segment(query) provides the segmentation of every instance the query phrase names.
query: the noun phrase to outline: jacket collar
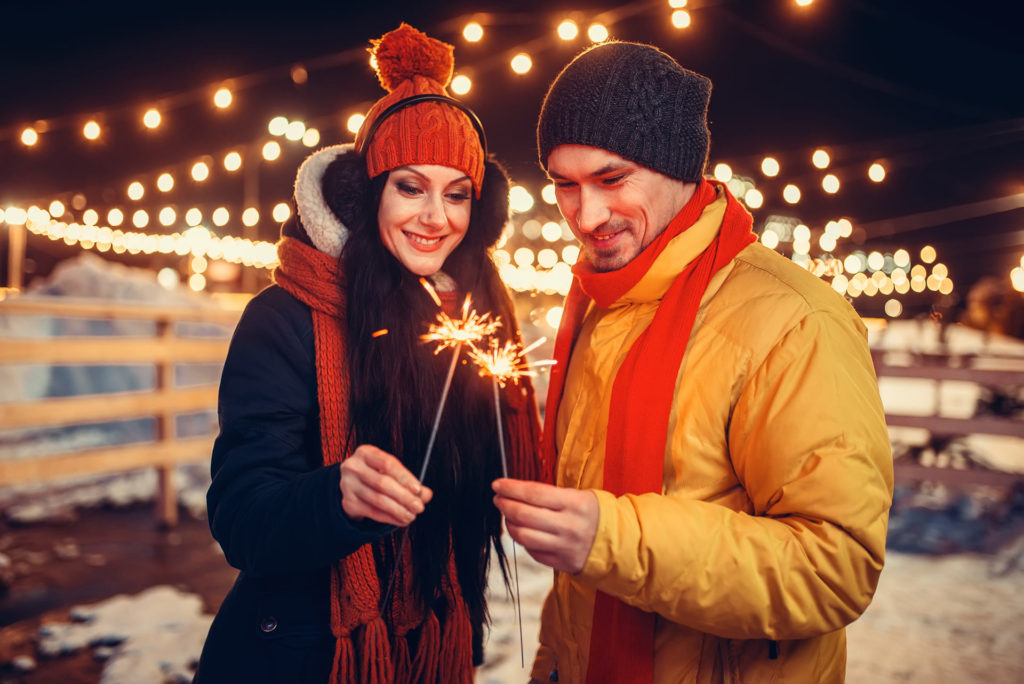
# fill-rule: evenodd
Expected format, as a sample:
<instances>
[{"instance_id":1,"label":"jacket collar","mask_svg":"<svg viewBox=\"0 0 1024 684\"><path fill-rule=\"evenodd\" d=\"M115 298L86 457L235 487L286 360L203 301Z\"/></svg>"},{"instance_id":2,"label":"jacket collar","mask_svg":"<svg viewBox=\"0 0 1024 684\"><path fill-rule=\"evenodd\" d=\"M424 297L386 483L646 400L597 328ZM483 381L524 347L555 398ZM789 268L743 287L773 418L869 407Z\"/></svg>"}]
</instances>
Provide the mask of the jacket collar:
<instances>
[{"instance_id":1,"label":"jacket collar","mask_svg":"<svg viewBox=\"0 0 1024 684\"><path fill-rule=\"evenodd\" d=\"M613 303L612 307L623 306L629 304L660 300L679 274L710 245L717 235L721 227L727 204L727 197L719 191L717 198L704 207L699 217L690 227L674 237L657 257L651 266L635 285Z\"/></svg>"}]
</instances>

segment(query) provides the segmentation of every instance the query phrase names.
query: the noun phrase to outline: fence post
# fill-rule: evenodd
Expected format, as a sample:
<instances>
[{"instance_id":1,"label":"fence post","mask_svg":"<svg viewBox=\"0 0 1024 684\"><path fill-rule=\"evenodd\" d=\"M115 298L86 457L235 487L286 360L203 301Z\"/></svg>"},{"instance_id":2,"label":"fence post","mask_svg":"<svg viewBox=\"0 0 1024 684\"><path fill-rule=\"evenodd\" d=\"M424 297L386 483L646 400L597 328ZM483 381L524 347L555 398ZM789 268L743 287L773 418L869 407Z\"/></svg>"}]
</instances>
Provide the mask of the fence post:
<instances>
[{"instance_id":1,"label":"fence post","mask_svg":"<svg viewBox=\"0 0 1024 684\"><path fill-rule=\"evenodd\" d=\"M157 465L158 481L158 489L156 499L156 515L160 526L167 528L176 526L178 522L178 511L174 464L165 464ZM175 386L175 360L169 356L159 362L157 368L156 388L158 393L171 392ZM176 441L175 418L174 412L165 408L159 414L157 420L157 440L166 444ZM169 345L174 336L174 321L166 317L162 317L156 320L157 343Z\"/></svg>"}]
</instances>

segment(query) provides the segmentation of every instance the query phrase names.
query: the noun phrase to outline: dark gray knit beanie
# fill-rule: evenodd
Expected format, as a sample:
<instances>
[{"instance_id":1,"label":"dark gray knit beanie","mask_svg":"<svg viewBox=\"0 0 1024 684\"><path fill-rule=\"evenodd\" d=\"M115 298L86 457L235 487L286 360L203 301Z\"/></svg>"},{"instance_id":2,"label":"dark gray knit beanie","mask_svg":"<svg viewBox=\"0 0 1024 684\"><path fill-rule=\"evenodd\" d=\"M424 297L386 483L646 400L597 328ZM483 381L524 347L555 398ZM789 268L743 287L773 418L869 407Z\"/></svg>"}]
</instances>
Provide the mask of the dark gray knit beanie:
<instances>
[{"instance_id":1,"label":"dark gray knit beanie","mask_svg":"<svg viewBox=\"0 0 1024 684\"><path fill-rule=\"evenodd\" d=\"M707 77L681 67L673 58L653 46L627 42L610 42L595 46L582 53L566 66L552 84L542 105L537 132L540 163L546 169L550 152L561 144L578 144L602 148L673 178L696 183L702 176L707 162L709 139L706 117L712 83Z\"/></svg>"}]
</instances>

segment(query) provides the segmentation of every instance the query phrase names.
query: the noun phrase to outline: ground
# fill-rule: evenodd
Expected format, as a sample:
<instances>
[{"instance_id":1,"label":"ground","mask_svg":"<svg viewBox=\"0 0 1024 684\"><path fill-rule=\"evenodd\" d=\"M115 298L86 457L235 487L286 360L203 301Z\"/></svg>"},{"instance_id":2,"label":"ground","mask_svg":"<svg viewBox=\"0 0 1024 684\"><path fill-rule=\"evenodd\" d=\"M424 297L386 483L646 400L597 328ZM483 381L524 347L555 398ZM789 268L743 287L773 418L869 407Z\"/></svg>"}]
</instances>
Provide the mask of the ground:
<instances>
[{"instance_id":1,"label":"ground","mask_svg":"<svg viewBox=\"0 0 1024 684\"><path fill-rule=\"evenodd\" d=\"M148 588L163 584L200 597L204 611L213 613L235 576L211 538L205 522L183 512L181 525L169 532L155 528L153 512L144 506L125 509L84 510L64 523L13 527L0 523L0 550L11 562L4 572L14 577L6 595L0 599L0 664L0 682L100 682L104 666L89 648L72 655L44 658L37 653L38 627L45 623L70 623L73 606L92 604L118 594L136 595ZM1019 656L1024 637L1024 569L1002 559L1018 560L1019 555L956 554L933 556L891 552L873 604L849 629L848 681L852 684L975 682L998 684L1024 681L1024 663ZM491 606L494 624L488 645L488 663L478 672L478 684L500 684L527 681L527 671L521 668L519 634L512 607L497 586ZM536 564L520 549L517 555L522 600L524 649L527 666L536 644L538 606L550 580L550 571ZM9 664L17 656L30 656L38 665L30 674L15 674Z\"/></svg>"}]
</instances>

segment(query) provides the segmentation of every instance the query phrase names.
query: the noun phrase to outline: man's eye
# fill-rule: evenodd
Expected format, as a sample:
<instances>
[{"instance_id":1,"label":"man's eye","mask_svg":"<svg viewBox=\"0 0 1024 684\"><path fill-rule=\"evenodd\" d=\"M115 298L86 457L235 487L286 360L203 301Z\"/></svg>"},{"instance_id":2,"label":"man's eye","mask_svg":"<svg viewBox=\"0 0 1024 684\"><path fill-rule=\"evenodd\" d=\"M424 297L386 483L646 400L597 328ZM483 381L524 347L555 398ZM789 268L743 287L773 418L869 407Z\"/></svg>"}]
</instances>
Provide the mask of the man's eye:
<instances>
[{"instance_id":1,"label":"man's eye","mask_svg":"<svg viewBox=\"0 0 1024 684\"><path fill-rule=\"evenodd\" d=\"M602 179L602 183L605 185L614 185L620 182L625 178L626 174L621 174L619 175Z\"/></svg>"},{"instance_id":2,"label":"man's eye","mask_svg":"<svg viewBox=\"0 0 1024 684\"><path fill-rule=\"evenodd\" d=\"M554 181L554 186L555 184L556 189L567 189L575 187L576 183L569 181Z\"/></svg>"}]
</instances>

